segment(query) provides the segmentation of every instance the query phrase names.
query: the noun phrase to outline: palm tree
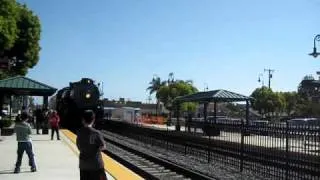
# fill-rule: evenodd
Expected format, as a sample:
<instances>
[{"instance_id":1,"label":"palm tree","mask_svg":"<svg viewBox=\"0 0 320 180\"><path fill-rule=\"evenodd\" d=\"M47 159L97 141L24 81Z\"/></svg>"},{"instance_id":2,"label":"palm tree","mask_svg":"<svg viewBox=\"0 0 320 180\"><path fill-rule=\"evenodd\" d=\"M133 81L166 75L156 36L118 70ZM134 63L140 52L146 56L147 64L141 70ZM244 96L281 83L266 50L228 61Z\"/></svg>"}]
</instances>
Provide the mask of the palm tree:
<instances>
[{"instance_id":1,"label":"palm tree","mask_svg":"<svg viewBox=\"0 0 320 180\"><path fill-rule=\"evenodd\" d=\"M172 84L174 81L174 73L172 72L170 73L169 74L167 83L169 84Z\"/></svg>"},{"instance_id":2,"label":"palm tree","mask_svg":"<svg viewBox=\"0 0 320 180\"><path fill-rule=\"evenodd\" d=\"M157 93L161 87L162 86L166 85L166 82L162 82L160 78L161 77L155 76L154 76L152 80L151 81L150 83L149 81L150 86L146 89L148 90L150 95L154 94L155 92L156 96L156 102L157 100L156 105L157 103L156 108L156 114L158 114L158 109L160 102L157 96Z\"/></svg>"},{"instance_id":3,"label":"palm tree","mask_svg":"<svg viewBox=\"0 0 320 180\"><path fill-rule=\"evenodd\" d=\"M160 88L162 84L160 77L156 77L158 76L152 78L154 79L150 80L152 81L148 83L151 85L146 89L149 91L150 95L154 94L152 93L157 93L157 92Z\"/></svg>"}]
</instances>

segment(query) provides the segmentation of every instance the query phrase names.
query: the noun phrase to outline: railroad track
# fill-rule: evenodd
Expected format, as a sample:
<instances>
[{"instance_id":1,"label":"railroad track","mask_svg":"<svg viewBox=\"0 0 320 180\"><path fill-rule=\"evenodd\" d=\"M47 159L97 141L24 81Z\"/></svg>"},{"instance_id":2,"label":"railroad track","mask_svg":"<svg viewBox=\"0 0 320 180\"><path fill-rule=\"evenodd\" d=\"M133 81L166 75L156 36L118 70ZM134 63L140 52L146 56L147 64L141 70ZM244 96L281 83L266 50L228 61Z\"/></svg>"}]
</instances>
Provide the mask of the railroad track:
<instances>
[{"instance_id":1,"label":"railroad track","mask_svg":"<svg viewBox=\"0 0 320 180\"><path fill-rule=\"evenodd\" d=\"M214 178L207 176L200 173L186 168L178 165L169 161L155 156L149 153L142 152L133 146L136 146L131 144L124 138L118 137L106 131L102 131L102 133L107 143L108 143L106 153L114 159L118 161L141 176L146 179L167 179L178 180L201 179L205 180Z\"/></svg>"}]
</instances>

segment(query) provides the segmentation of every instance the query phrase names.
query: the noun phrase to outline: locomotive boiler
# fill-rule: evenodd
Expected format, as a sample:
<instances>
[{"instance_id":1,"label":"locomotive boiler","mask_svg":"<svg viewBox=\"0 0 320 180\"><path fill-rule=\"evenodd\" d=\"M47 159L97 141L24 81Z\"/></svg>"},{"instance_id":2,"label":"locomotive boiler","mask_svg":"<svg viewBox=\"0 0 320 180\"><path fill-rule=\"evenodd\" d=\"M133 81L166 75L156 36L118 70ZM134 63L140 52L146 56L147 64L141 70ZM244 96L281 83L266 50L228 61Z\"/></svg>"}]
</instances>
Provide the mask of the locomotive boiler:
<instances>
[{"instance_id":1,"label":"locomotive boiler","mask_svg":"<svg viewBox=\"0 0 320 180\"><path fill-rule=\"evenodd\" d=\"M91 110L95 112L96 116L96 123L99 124L99 122L102 118L103 110L103 105L100 99L100 92L98 87L91 78L83 78L77 82L71 82L68 87L63 88L57 92L56 99L56 109L61 119L60 123L61 127L66 128L71 130L75 130L79 129L82 125L82 120L81 116L85 110Z\"/></svg>"}]
</instances>

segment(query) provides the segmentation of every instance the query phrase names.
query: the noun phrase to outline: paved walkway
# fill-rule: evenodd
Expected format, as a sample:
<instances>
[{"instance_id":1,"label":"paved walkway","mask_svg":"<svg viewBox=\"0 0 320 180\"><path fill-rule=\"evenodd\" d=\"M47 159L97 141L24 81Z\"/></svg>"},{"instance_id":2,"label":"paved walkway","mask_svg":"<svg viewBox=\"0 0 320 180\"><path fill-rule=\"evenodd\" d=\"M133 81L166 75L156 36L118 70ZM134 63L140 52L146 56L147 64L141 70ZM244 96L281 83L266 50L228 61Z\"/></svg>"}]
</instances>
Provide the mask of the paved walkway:
<instances>
[{"instance_id":1,"label":"paved walkway","mask_svg":"<svg viewBox=\"0 0 320 180\"><path fill-rule=\"evenodd\" d=\"M17 143L15 134L11 136L1 136L2 141L0 141L0 180L68 180L79 180L78 157L75 146L68 138L61 133L61 140L59 141L55 140L51 142L49 135L32 135L33 145L37 167L37 172L32 173L28 164L28 158L25 152L24 154L21 169L21 173L15 175L13 172L16 159ZM108 176L108 180L113 179L109 174Z\"/></svg>"}]
</instances>

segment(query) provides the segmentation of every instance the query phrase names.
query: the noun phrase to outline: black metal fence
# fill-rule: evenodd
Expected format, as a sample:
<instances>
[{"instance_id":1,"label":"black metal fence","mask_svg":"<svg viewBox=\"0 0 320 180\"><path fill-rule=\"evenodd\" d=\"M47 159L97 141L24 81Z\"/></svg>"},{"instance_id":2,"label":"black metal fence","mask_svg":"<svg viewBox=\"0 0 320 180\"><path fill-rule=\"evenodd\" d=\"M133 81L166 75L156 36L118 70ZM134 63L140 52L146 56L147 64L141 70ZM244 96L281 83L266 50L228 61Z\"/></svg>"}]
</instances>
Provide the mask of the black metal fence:
<instances>
[{"instance_id":1,"label":"black metal fence","mask_svg":"<svg viewBox=\"0 0 320 180\"><path fill-rule=\"evenodd\" d=\"M204 163L209 163L214 166L218 164L224 164L231 167L237 171L254 173L270 179L320 179L320 127L317 125L292 125L288 123L251 125L240 121L233 121L226 123L209 124L202 122L191 122L183 124L181 133L174 131L174 126L159 126L155 129L149 129L138 126L133 126L128 129L128 125L123 125L126 130L122 132L121 128L116 129L120 132L127 134L147 143L183 153L189 156L194 156Z\"/></svg>"},{"instance_id":2,"label":"black metal fence","mask_svg":"<svg viewBox=\"0 0 320 180\"><path fill-rule=\"evenodd\" d=\"M202 137L208 138L210 146L216 148L221 147L232 152L239 151L239 156L234 158L227 157L232 160L222 160L225 162L236 167L241 171L253 171L268 177L280 179L320 179L320 128L318 125L281 123L271 124L261 123L257 125L248 124L242 121L228 121L228 123L220 123L214 124L199 123L187 124L183 130L195 134L202 134ZM221 158L217 158L213 155L210 160L221 160ZM232 147L226 145L232 142ZM216 136L210 137L211 133ZM236 165L238 161L240 165Z\"/></svg>"}]
</instances>

